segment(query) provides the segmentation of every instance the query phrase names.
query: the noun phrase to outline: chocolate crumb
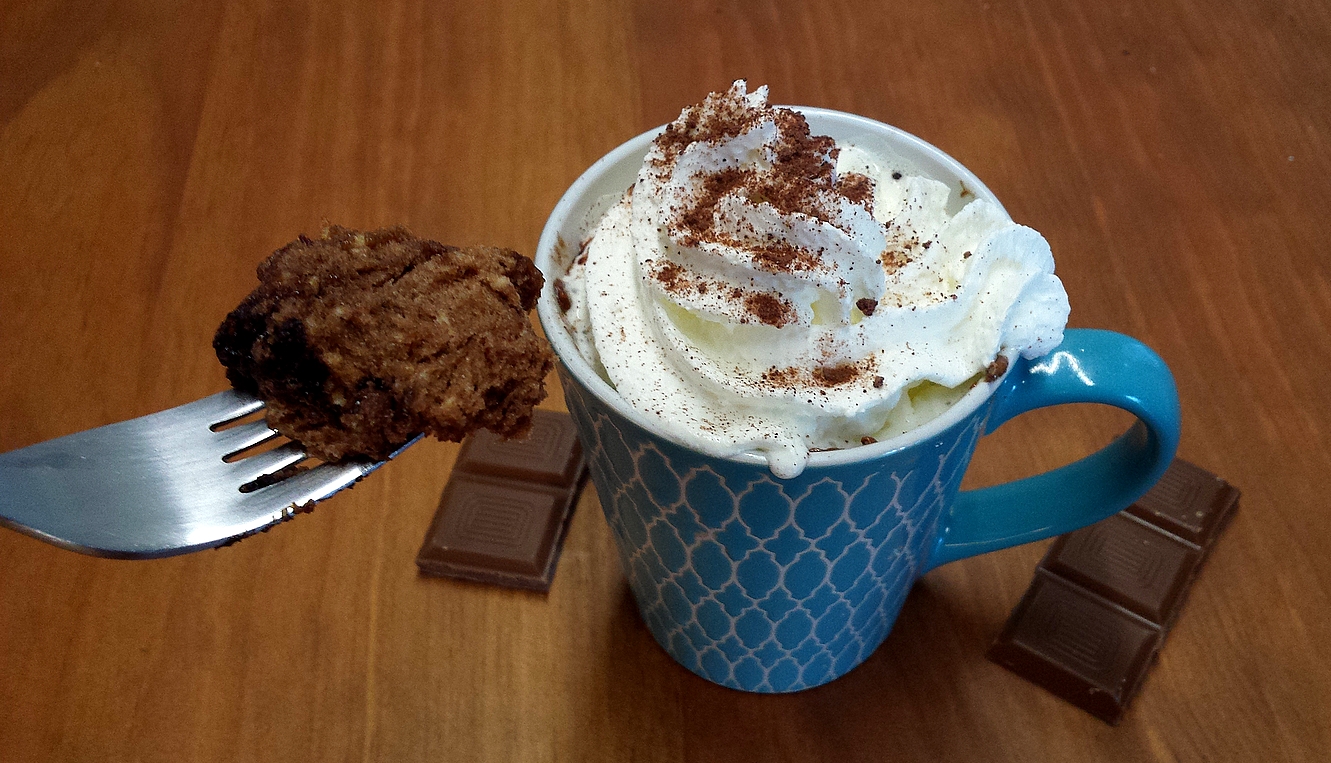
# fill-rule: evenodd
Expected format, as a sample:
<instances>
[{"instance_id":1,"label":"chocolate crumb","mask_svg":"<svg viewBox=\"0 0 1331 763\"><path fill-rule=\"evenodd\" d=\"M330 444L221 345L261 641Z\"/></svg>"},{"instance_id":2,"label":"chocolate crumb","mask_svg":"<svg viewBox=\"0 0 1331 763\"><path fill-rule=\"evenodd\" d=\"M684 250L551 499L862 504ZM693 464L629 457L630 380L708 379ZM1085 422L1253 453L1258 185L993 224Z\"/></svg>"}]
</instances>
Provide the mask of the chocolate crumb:
<instances>
[{"instance_id":1,"label":"chocolate crumb","mask_svg":"<svg viewBox=\"0 0 1331 763\"><path fill-rule=\"evenodd\" d=\"M963 254L963 259L967 259L971 257L973 252L969 251L965 251Z\"/></svg>"},{"instance_id":2,"label":"chocolate crumb","mask_svg":"<svg viewBox=\"0 0 1331 763\"><path fill-rule=\"evenodd\" d=\"M884 384L884 377L880 376L875 376L873 382L873 388L882 388Z\"/></svg>"},{"instance_id":3,"label":"chocolate crumb","mask_svg":"<svg viewBox=\"0 0 1331 763\"><path fill-rule=\"evenodd\" d=\"M877 301L871 298L864 298L857 300L856 307L867 317L872 316L877 306Z\"/></svg>"},{"instance_id":4,"label":"chocolate crumb","mask_svg":"<svg viewBox=\"0 0 1331 763\"><path fill-rule=\"evenodd\" d=\"M895 180L900 180L902 177L902 173L898 171L892 173L892 178Z\"/></svg>"},{"instance_id":5,"label":"chocolate crumb","mask_svg":"<svg viewBox=\"0 0 1331 763\"><path fill-rule=\"evenodd\" d=\"M846 363L835 366L825 366L817 368L812 372L813 379L821 385L827 387L839 386L848 382L858 374L858 369L854 364Z\"/></svg>"},{"instance_id":6,"label":"chocolate crumb","mask_svg":"<svg viewBox=\"0 0 1331 763\"><path fill-rule=\"evenodd\" d=\"M876 443L877 441L874 437L870 436L865 436L861 438L861 445L868 445Z\"/></svg>"},{"instance_id":7,"label":"chocolate crumb","mask_svg":"<svg viewBox=\"0 0 1331 763\"><path fill-rule=\"evenodd\" d=\"M984 381L988 383L992 383L1001 377L1007 371L1009 364L1007 357L1003 355L999 355L995 360L986 367Z\"/></svg>"}]
</instances>

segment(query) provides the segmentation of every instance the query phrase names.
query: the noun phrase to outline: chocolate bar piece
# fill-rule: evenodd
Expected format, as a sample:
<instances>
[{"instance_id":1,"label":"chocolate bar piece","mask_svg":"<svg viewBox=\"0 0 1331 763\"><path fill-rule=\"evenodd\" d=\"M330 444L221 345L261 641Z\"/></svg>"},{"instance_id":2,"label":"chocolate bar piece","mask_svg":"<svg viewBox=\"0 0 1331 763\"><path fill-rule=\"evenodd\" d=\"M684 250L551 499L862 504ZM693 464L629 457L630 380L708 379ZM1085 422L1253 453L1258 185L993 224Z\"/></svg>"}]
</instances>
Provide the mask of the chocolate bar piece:
<instances>
[{"instance_id":1,"label":"chocolate bar piece","mask_svg":"<svg viewBox=\"0 0 1331 763\"><path fill-rule=\"evenodd\" d=\"M567 414L536 409L530 435L525 439L505 440L487 431L476 432L464 444L416 561L422 573L540 591L549 591L565 534L586 469L585 461L573 422Z\"/></svg>"},{"instance_id":2,"label":"chocolate bar piece","mask_svg":"<svg viewBox=\"0 0 1331 763\"><path fill-rule=\"evenodd\" d=\"M1031 585L987 657L1109 723L1116 724L1140 688L1184 602L1188 590L1212 546L1237 507L1239 491L1221 479L1185 461L1176 459L1156 486L1129 508L1099 523L1058 538L1041 561Z\"/></svg>"}]
</instances>

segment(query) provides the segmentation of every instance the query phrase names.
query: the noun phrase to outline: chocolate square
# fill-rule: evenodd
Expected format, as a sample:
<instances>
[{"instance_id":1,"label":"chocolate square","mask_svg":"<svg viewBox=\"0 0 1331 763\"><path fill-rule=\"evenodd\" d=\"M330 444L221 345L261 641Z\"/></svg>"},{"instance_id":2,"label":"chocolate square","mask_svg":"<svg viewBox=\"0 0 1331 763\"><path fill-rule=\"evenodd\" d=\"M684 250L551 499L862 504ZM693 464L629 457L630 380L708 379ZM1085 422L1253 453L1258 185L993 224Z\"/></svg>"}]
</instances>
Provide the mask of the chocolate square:
<instances>
[{"instance_id":1,"label":"chocolate square","mask_svg":"<svg viewBox=\"0 0 1331 763\"><path fill-rule=\"evenodd\" d=\"M1042 565L1046 569L1086 588L1154 623L1164 624L1201 561L1201 554L1195 547L1121 512L1105 520L1062 537L1051 547Z\"/></svg>"},{"instance_id":2,"label":"chocolate square","mask_svg":"<svg viewBox=\"0 0 1331 763\"><path fill-rule=\"evenodd\" d=\"M585 471L585 462L572 420L567 414L536 410L530 438L506 440L483 431L472 436L464 445L416 560L421 573L548 592Z\"/></svg>"},{"instance_id":3,"label":"chocolate square","mask_svg":"<svg viewBox=\"0 0 1331 763\"><path fill-rule=\"evenodd\" d=\"M463 473L451 480L441 500L438 522L434 524L417 561L422 568L432 572L487 582L494 576L503 576L514 586L548 588L547 572L552 560L550 550L564 507L559 493L544 488L509 484ZM522 585L527 579L542 585Z\"/></svg>"},{"instance_id":4,"label":"chocolate square","mask_svg":"<svg viewBox=\"0 0 1331 763\"><path fill-rule=\"evenodd\" d=\"M1028 677L1037 684L1112 724L1118 721L1129 697L1136 691L1159 646L1162 636L1161 629L1106 601L1085 595L1085 590L1040 570L1002 635L989 654L990 659Z\"/></svg>"},{"instance_id":5,"label":"chocolate square","mask_svg":"<svg viewBox=\"0 0 1331 763\"><path fill-rule=\"evenodd\" d=\"M1111 724L1116 724L1142 684L1158 650L1181 611L1187 592L1221 531L1237 509L1239 491L1213 475L1189 463L1176 459L1159 483L1129 508L1103 521L1058 538L1042 560L1031 585L988 654L989 658Z\"/></svg>"},{"instance_id":6,"label":"chocolate square","mask_svg":"<svg viewBox=\"0 0 1331 763\"><path fill-rule=\"evenodd\" d=\"M1155 486L1126 510L1131 514L1176 535L1198 546L1207 547L1216 537L1238 501L1239 491L1220 478L1190 463L1176 459Z\"/></svg>"},{"instance_id":7,"label":"chocolate square","mask_svg":"<svg viewBox=\"0 0 1331 763\"><path fill-rule=\"evenodd\" d=\"M459 455L455 469L474 473L491 475L506 479L539 482L559 487L569 487L580 476L583 464L581 444L577 438L576 430L568 415L538 409L533 412L533 424L528 437L521 439L505 439L485 430L473 434L464 445Z\"/></svg>"}]
</instances>

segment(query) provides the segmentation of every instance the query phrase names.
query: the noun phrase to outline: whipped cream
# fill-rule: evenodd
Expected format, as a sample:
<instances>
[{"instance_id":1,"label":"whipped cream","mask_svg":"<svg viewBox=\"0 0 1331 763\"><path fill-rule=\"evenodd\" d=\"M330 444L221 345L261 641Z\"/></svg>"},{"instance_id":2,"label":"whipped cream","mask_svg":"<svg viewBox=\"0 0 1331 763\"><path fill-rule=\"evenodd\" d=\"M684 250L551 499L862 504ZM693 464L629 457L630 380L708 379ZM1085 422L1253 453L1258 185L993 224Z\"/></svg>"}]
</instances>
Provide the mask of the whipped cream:
<instances>
[{"instance_id":1,"label":"whipped cream","mask_svg":"<svg viewBox=\"0 0 1331 763\"><path fill-rule=\"evenodd\" d=\"M556 286L565 323L581 353L627 401L668 435L712 455L760 452L779 478L801 473L811 450L853 447L901 434L938 415L970 389L999 354L1043 355L1059 344L1070 308L1048 245L1035 230L1013 223L997 204L976 199L949 214L951 189L939 180L888 171L888 158L811 133L799 112L768 106L766 86L749 94L743 80L683 112L653 141L634 185L592 224L590 237Z\"/></svg>"}]
</instances>

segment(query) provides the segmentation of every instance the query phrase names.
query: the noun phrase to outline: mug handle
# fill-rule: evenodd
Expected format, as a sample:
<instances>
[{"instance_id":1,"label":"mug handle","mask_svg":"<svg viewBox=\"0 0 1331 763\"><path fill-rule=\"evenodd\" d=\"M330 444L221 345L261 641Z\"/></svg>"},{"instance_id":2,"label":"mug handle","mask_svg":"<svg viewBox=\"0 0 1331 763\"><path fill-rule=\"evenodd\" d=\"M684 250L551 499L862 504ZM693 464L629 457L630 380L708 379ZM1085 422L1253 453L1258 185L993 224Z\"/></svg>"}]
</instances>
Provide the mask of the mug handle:
<instances>
[{"instance_id":1,"label":"mug handle","mask_svg":"<svg viewBox=\"0 0 1331 763\"><path fill-rule=\"evenodd\" d=\"M1078 461L1046 473L987 488L960 492L927 564L926 570L963 558L1069 532L1105 518L1128 507L1161 477L1175 455L1180 435L1180 407L1173 376L1161 358L1140 341L1112 331L1069 328L1061 345L1046 356L1030 361L1019 359L1000 389L984 431L987 435L1015 416L1034 409L1068 403L1101 403L1125 409L1139 418L1135 424L1106 447Z\"/></svg>"}]
</instances>

